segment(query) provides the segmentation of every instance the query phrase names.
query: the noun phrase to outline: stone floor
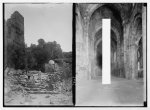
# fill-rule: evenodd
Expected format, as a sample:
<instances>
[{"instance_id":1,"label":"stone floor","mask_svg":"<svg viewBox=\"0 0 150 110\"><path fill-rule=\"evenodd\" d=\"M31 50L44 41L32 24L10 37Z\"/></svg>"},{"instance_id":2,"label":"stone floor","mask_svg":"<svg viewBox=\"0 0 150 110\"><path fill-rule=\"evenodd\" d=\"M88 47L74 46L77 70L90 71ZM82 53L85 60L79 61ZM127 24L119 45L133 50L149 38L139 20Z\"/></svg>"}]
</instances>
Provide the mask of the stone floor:
<instances>
[{"instance_id":1,"label":"stone floor","mask_svg":"<svg viewBox=\"0 0 150 110\"><path fill-rule=\"evenodd\" d=\"M136 80L129 80L122 78L111 77L111 84L109 85L102 85L102 79L101 77L97 77L97 79L93 80L86 80L86 76L84 75L77 75L76 77L77 81L76 92L76 105L79 106L143 106L144 88L143 80L142 79Z\"/></svg>"}]
</instances>

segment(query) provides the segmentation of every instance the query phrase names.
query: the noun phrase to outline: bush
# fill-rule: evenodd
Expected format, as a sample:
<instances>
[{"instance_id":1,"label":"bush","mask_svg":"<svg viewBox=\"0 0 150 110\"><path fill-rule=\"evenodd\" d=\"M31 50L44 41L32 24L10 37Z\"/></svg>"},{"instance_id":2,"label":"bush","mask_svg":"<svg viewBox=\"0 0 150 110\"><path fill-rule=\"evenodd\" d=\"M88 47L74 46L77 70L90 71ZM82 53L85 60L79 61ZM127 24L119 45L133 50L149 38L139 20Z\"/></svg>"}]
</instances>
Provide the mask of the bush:
<instances>
[{"instance_id":1,"label":"bush","mask_svg":"<svg viewBox=\"0 0 150 110\"><path fill-rule=\"evenodd\" d=\"M72 65L68 64L69 63L64 63L63 67L61 69L62 72L61 77L63 79L67 79L71 77L72 77Z\"/></svg>"}]
</instances>

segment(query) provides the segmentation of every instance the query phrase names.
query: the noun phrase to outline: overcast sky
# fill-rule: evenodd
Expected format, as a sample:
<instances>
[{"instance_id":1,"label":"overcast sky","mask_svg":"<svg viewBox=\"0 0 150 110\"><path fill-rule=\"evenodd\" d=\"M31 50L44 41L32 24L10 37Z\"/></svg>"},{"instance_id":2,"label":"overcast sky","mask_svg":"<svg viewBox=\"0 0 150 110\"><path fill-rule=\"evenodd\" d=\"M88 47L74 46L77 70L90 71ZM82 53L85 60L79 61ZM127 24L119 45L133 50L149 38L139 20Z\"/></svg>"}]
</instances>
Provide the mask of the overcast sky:
<instances>
[{"instance_id":1,"label":"overcast sky","mask_svg":"<svg viewBox=\"0 0 150 110\"><path fill-rule=\"evenodd\" d=\"M24 18L24 26L25 30L24 31L25 42L29 47L31 43L36 44L37 44L37 40L40 38L42 38L46 41L44 42L52 41L56 40L55 41L60 44L63 51L72 51L72 4L5 4L5 20L7 20L11 15L14 11L18 11Z\"/></svg>"}]
</instances>

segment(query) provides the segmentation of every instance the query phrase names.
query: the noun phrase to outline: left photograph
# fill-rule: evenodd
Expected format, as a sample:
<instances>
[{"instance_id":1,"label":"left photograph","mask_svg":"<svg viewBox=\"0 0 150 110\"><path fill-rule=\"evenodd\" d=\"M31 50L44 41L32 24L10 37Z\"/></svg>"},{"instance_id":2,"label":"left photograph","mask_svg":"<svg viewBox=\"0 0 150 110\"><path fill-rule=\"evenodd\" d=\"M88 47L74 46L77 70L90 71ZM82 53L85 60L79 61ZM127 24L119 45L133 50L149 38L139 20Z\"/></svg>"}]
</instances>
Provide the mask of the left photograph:
<instances>
[{"instance_id":1,"label":"left photograph","mask_svg":"<svg viewBox=\"0 0 150 110\"><path fill-rule=\"evenodd\" d=\"M3 3L3 25L4 29L3 42L4 61L3 84L4 84L3 91L3 101L4 99L3 106L65 106L73 106L73 85L72 80L73 76L72 71L72 25L72 4L31 4L27 4Z\"/></svg>"}]
</instances>

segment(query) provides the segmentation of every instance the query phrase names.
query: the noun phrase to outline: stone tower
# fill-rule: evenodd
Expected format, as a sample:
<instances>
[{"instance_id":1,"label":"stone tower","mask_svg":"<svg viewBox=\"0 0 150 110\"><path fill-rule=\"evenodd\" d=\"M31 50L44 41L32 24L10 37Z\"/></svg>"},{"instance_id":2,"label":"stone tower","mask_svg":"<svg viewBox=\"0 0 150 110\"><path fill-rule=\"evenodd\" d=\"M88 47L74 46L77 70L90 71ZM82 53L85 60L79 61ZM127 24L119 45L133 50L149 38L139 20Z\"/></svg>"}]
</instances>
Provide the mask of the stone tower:
<instances>
[{"instance_id":1,"label":"stone tower","mask_svg":"<svg viewBox=\"0 0 150 110\"><path fill-rule=\"evenodd\" d=\"M18 47L20 47L24 45L24 17L17 11L16 10L6 22L5 20L4 27L4 40L5 54L4 52L5 56L5 60L4 63L5 61L5 66L8 65L7 62L9 53L8 55L7 51L7 47L9 44L14 45Z\"/></svg>"},{"instance_id":2,"label":"stone tower","mask_svg":"<svg viewBox=\"0 0 150 110\"><path fill-rule=\"evenodd\" d=\"M7 20L6 25L6 29L5 27L6 31L5 33L6 33L5 37L7 41L7 43L12 43L18 45L23 44L24 42L24 17L17 11L15 11L11 16L11 18Z\"/></svg>"}]
</instances>

